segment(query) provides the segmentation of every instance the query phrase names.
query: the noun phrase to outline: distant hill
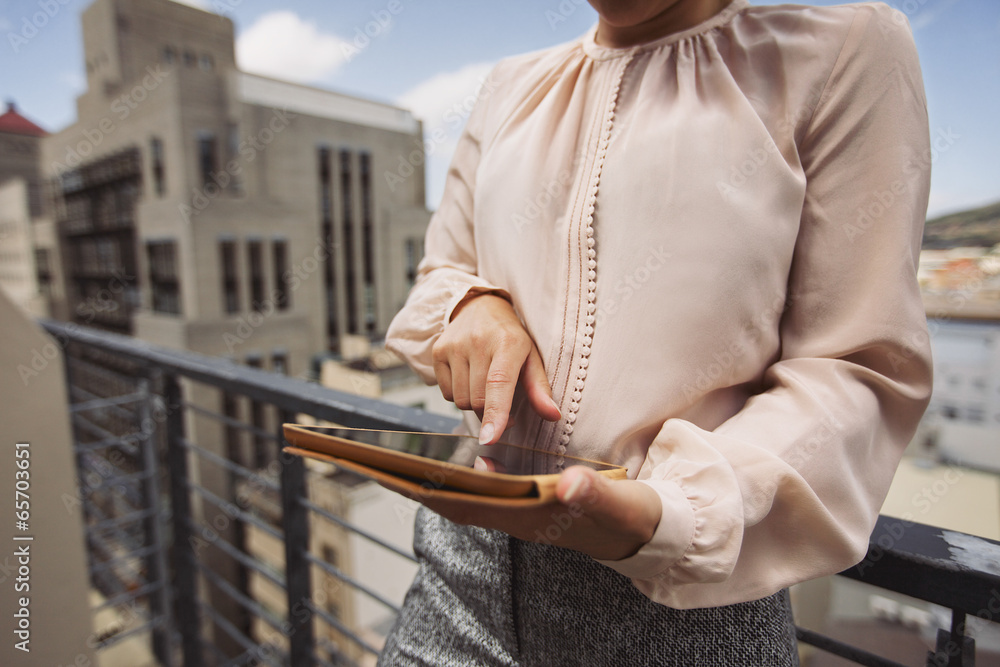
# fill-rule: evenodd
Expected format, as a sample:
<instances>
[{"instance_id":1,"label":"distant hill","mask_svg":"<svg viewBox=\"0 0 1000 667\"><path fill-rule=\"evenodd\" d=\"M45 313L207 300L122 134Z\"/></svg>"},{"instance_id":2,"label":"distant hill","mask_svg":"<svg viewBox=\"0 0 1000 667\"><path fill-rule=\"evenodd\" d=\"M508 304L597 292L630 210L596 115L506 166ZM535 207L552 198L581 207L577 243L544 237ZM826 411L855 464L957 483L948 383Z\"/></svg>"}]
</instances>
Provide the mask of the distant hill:
<instances>
[{"instance_id":1,"label":"distant hill","mask_svg":"<svg viewBox=\"0 0 1000 667\"><path fill-rule=\"evenodd\" d=\"M926 221L922 247L926 249L945 249L962 246L991 247L1000 243L1000 202L982 207L943 216Z\"/></svg>"}]
</instances>

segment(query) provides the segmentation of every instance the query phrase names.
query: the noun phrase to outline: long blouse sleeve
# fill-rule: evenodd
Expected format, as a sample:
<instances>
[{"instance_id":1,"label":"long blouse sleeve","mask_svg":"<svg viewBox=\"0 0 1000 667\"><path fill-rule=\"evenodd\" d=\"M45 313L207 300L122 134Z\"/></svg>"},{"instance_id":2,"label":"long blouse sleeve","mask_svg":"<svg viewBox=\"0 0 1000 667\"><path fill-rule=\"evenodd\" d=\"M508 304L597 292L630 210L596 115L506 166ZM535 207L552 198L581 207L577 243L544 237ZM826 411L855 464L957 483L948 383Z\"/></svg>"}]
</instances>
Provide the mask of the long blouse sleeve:
<instances>
[{"instance_id":1,"label":"long blouse sleeve","mask_svg":"<svg viewBox=\"0 0 1000 667\"><path fill-rule=\"evenodd\" d=\"M763 597L790 584L845 569L864 557L867 541L901 455L930 399L931 377L929 342L916 273L929 187L930 152L926 108L916 51L906 23L881 3L830 8L750 7L737 0L719 15L696 29L623 54L587 42L515 59L499 67L491 101L477 105L455 157L445 199L430 226L420 281L390 330L388 342L431 382L429 350L454 306L472 290L500 290L511 299L537 343L564 419L545 425L516 403L509 437L532 446L620 463L661 497L662 518L652 540L629 559L602 562L626 575L650 599L678 608L713 606Z\"/></svg>"}]
</instances>

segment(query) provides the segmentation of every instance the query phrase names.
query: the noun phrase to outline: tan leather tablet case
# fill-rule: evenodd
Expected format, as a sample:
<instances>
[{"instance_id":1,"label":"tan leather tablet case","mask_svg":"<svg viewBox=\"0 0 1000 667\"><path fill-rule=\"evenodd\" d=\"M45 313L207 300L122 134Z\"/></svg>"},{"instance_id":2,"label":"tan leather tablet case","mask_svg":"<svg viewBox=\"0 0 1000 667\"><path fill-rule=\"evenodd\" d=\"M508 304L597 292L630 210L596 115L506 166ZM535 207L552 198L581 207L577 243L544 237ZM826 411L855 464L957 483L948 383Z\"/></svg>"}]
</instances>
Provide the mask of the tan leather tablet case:
<instances>
[{"instance_id":1,"label":"tan leather tablet case","mask_svg":"<svg viewBox=\"0 0 1000 667\"><path fill-rule=\"evenodd\" d=\"M445 500L479 506L521 508L535 507L555 502L555 489L560 474L520 475L481 471L446 462L322 434L293 424L284 424L285 439L294 446L284 448L285 452L327 462L375 481L384 487L417 501ZM621 467L612 467L599 472L613 479L625 479L627 471ZM566 456L567 465L582 460Z\"/></svg>"}]
</instances>

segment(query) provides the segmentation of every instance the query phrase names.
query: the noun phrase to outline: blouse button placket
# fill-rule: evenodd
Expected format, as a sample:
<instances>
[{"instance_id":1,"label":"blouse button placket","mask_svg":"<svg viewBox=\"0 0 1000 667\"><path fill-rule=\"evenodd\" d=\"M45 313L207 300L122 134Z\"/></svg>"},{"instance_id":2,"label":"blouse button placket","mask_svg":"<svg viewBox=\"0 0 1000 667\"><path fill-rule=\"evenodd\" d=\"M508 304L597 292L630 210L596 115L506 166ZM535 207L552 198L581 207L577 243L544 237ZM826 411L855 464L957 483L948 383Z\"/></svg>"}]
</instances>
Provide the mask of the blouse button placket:
<instances>
[{"instance_id":1,"label":"blouse button placket","mask_svg":"<svg viewBox=\"0 0 1000 667\"><path fill-rule=\"evenodd\" d=\"M620 59L606 110L593 169L586 208L585 232L587 292L585 299L584 335L579 358L571 378L575 378L571 402L563 419L559 439L558 454L565 454L577 418L588 369L597 310L596 301L597 256L594 229L594 217L601 174L608 149L622 77L632 56Z\"/></svg>"}]
</instances>

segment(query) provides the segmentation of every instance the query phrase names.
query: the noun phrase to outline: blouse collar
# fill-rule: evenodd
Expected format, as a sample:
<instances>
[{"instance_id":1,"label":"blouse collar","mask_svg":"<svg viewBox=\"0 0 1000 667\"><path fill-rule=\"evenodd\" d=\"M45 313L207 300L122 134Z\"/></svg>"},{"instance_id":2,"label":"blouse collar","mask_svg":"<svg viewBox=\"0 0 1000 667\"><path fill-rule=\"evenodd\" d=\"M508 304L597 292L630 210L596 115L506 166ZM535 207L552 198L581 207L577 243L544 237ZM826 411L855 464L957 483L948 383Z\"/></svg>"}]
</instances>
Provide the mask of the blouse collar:
<instances>
[{"instance_id":1,"label":"blouse collar","mask_svg":"<svg viewBox=\"0 0 1000 667\"><path fill-rule=\"evenodd\" d=\"M703 33L727 23L739 12L749 6L749 0L733 0L719 12L700 23L680 32L673 33L649 42L627 47L608 47L596 43L597 23L583 36L582 47L585 54L595 60L607 60L668 45L697 34Z\"/></svg>"}]
</instances>

